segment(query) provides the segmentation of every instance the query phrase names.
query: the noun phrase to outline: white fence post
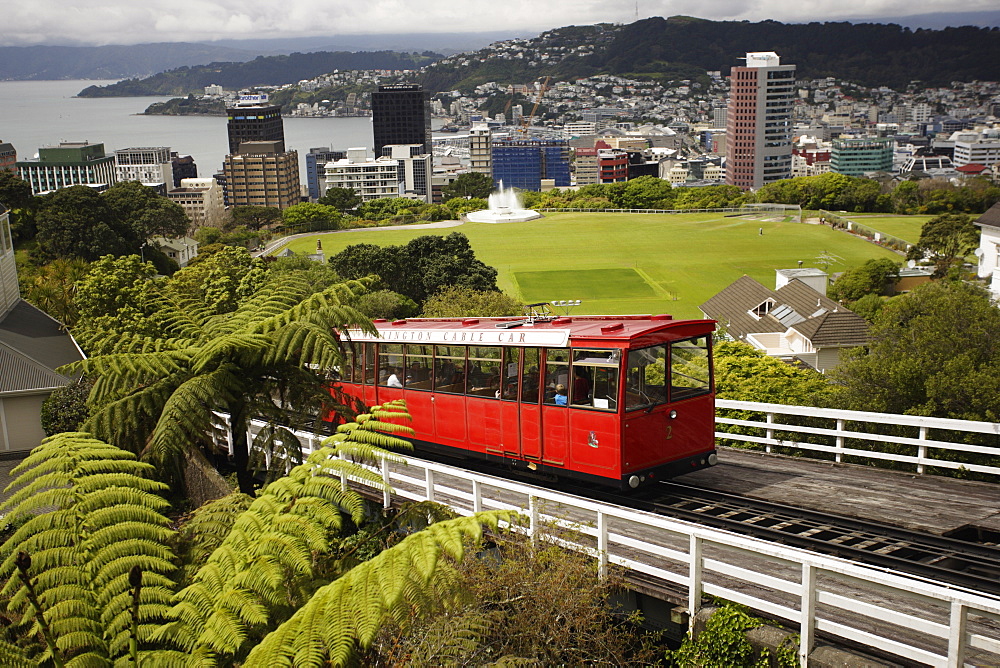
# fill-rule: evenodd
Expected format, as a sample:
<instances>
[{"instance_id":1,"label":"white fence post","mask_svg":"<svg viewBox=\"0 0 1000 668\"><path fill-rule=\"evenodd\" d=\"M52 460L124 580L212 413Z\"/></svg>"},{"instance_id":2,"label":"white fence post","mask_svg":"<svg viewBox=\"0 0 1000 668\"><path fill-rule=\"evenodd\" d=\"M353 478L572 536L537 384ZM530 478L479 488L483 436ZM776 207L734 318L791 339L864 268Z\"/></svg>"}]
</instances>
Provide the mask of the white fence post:
<instances>
[{"instance_id":1,"label":"white fence post","mask_svg":"<svg viewBox=\"0 0 1000 668\"><path fill-rule=\"evenodd\" d=\"M529 525L528 529L531 540L533 546L537 545L538 537L538 530L537 532L539 518L539 514L536 497L533 495L529 495Z\"/></svg>"},{"instance_id":2,"label":"white fence post","mask_svg":"<svg viewBox=\"0 0 1000 668\"><path fill-rule=\"evenodd\" d=\"M952 668L961 668L964 664L964 652L966 644L967 624L967 611L960 601L953 600L951 604L949 624L947 667Z\"/></svg>"},{"instance_id":3,"label":"white fence post","mask_svg":"<svg viewBox=\"0 0 1000 668\"><path fill-rule=\"evenodd\" d=\"M927 455L927 445L920 445L918 447L917 460L918 458L917 467L917 473L922 475L925 471L925 462ZM927 441L928 428L922 425L919 429L918 439L922 441Z\"/></svg>"},{"instance_id":4,"label":"white fence post","mask_svg":"<svg viewBox=\"0 0 1000 668\"><path fill-rule=\"evenodd\" d=\"M390 481L390 476L389 463L387 457L382 457L381 460L382 477L384 485L383 496L383 507L387 509L391 506Z\"/></svg>"},{"instance_id":5,"label":"white fence post","mask_svg":"<svg viewBox=\"0 0 1000 668\"><path fill-rule=\"evenodd\" d=\"M429 469L425 469L425 495L427 501L435 501L434 486L434 471L428 468Z\"/></svg>"},{"instance_id":6,"label":"white fence post","mask_svg":"<svg viewBox=\"0 0 1000 668\"><path fill-rule=\"evenodd\" d=\"M482 512L483 508L482 497L482 492L479 480L473 480L473 487L472 491L473 499L473 512L476 513Z\"/></svg>"},{"instance_id":7,"label":"white fence post","mask_svg":"<svg viewBox=\"0 0 1000 668\"><path fill-rule=\"evenodd\" d=\"M766 437L768 442L765 445L765 449L767 453L772 453L772 441L774 437L774 430L769 427L766 431ZM774 422L774 414L769 411L766 415L766 423L769 425Z\"/></svg>"},{"instance_id":8,"label":"white fence post","mask_svg":"<svg viewBox=\"0 0 1000 668\"><path fill-rule=\"evenodd\" d=\"M835 461L841 464L844 445L844 437L838 434L836 438L836 446ZM845 421L841 419L837 419L836 426L837 431L839 432L844 431Z\"/></svg>"},{"instance_id":9,"label":"white fence post","mask_svg":"<svg viewBox=\"0 0 1000 668\"><path fill-rule=\"evenodd\" d=\"M692 534L689 541L689 576L688 599L689 631L693 630L696 616L700 608L703 588L702 578L703 574L702 543L700 538L696 535Z\"/></svg>"},{"instance_id":10,"label":"white fence post","mask_svg":"<svg viewBox=\"0 0 1000 668\"><path fill-rule=\"evenodd\" d=\"M800 665L804 666L808 665L808 658L813 649L815 628L816 590L816 572L811 564L802 564L800 611L800 628L799 655Z\"/></svg>"},{"instance_id":11,"label":"white fence post","mask_svg":"<svg viewBox=\"0 0 1000 668\"><path fill-rule=\"evenodd\" d=\"M598 509L597 516L597 544L599 564L599 578L603 580L607 578L608 574L608 534L607 517L605 513Z\"/></svg>"}]
</instances>

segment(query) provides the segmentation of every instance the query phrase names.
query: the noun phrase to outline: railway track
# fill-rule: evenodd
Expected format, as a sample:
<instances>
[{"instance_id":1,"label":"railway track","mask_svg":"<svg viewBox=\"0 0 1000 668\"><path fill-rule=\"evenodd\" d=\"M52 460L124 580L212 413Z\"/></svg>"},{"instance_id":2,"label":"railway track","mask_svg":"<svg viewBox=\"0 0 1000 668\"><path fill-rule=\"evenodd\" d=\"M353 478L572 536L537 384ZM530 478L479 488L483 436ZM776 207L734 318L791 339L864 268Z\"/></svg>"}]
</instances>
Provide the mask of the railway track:
<instances>
[{"instance_id":1,"label":"railway track","mask_svg":"<svg viewBox=\"0 0 1000 668\"><path fill-rule=\"evenodd\" d=\"M591 487L570 492L629 507L830 555L944 582L976 592L1000 595L1000 546L976 543L903 529L895 526L762 501L673 482L665 482L642 497L595 491Z\"/></svg>"}]
</instances>

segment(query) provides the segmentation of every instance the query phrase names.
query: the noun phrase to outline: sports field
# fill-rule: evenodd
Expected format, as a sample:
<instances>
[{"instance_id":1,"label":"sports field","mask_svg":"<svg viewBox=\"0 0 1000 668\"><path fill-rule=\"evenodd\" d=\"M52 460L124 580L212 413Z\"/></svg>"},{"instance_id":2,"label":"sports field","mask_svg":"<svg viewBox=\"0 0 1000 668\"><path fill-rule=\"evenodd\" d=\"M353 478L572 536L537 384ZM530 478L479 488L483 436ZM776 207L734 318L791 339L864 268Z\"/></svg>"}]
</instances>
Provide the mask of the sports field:
<instances>
[{"instance_id":1,"label":"sports field","mask_svg":"<svg viewBox=\"0 0 1000 668\"><path fill-rule=\"evenodd\" d=\"M467 236L479 259L498 269L500 288L526 301L583 300L574 313L670 313L678 317L700 317L699 305L745 273L769 287L774 286L776 268L817 267L834 273L872 258L886 257L902 262L902 257L857 237L819 225L788 222L769 222L715 214L635 214L557 213L531 222L499 224L468 223L445 229L361 230L319 234L295 240L288 246L297 253L314 253L318 236L328 258L350 244L367 243L398 246L419 235L461 232Z\"/></svg>"},{"instance_id":2,"label":"sports field","mask_svg":"<svg viewBox=\"0 0 1000 668\"><path fill-rule=\"evenodd\" d=\"M919 240L921 229L924 223L934 217L930 215L892 216L870 216L854 214L840 214L845 218L855 221L871 229L899 238L912 244L916 244Z\"/></svg>"}]
</instances>

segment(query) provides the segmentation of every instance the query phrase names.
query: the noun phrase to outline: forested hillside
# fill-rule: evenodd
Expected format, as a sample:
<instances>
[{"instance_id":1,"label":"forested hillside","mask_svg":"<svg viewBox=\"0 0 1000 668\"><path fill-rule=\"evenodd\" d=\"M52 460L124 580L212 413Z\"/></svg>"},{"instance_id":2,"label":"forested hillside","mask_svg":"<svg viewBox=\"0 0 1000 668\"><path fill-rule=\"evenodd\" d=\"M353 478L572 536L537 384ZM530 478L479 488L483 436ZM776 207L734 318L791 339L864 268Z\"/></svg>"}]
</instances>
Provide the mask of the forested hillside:
<instances>
[{"instance_id":1,"label":"forested hillside","mask_svg":"<svg viewBox=\"0 0 1000 668\"><path fill-rule=\"evenodd\" d=\"M78 93L82 97L101 97L155 95L186 95L192 92L201 93L206 85L218 84L231 91L255 85L278 85L310 78L339 69L416 69L442 56L433 53L407 54L388 51L372 52L333 52L297 53L269 57L261 56L249 62L235 63L213 63L206 65L178 68L143 79L130 79L107 86L91 86Z\"/></svg>"}]
</instances>

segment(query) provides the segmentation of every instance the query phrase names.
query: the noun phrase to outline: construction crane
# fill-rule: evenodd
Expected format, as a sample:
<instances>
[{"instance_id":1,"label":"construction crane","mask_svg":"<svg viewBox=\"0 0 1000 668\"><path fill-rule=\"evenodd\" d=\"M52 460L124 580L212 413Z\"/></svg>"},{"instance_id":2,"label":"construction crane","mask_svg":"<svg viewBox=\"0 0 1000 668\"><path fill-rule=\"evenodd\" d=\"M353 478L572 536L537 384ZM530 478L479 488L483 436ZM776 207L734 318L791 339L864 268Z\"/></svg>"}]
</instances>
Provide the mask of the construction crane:
<instances>
[{"instance_id":1,"label":"construction crane","mask_svg":"<svg viewBox=\"0 0 1000 668\"><path fill-rule=\"evenodd\" d=\"M521 134L526 135L546 90L547 90L551 77L547 76L540 86L533 106L530 115L522 117L521 126L520 130Z\"/></svg>"}]
</instances>

